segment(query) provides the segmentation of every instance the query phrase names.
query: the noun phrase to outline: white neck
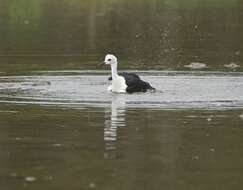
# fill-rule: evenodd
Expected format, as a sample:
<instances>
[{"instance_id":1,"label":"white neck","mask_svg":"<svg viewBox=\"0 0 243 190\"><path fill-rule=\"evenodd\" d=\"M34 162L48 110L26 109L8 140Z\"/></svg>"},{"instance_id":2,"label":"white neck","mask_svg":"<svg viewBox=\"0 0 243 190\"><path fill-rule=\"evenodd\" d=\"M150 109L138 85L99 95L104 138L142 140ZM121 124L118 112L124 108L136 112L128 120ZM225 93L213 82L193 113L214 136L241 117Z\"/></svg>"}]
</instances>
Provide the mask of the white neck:
<instances>
[{"instance_id":1,"label":"white neck","mask_svg":"<svg viewBox=\"0 0 243 190\"><path fill-rule=\"evenodd\" d=\"M111 67L111 74L113 79L117 77L118 77L117 68L117 64L112 64Z\"/></svg>"}]
</instances>

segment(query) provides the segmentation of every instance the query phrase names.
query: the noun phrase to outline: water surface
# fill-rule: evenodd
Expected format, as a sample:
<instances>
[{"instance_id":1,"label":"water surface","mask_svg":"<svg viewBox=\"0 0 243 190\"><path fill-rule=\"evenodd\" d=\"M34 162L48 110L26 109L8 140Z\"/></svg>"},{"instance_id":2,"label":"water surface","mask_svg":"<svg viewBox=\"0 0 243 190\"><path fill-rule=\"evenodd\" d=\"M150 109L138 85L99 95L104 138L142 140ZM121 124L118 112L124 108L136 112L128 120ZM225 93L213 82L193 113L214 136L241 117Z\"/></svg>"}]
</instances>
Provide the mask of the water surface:
<instances>
[{"instance_id":1,"label":"water surface","mask_svg":"<svg viewBox=\"0 0 243 190\"><path fill-rule=\"evenodd\" d=\"M82 71L77 71L75 75L69 75L76 71L70 72L66 71L48 74L29 76L17 76L0 77L0 102L7 103L49 104L59 104L65 106L75 107L90 106L107 107L112 102L123 105L127 107L166 108L204 108L217 108L221 109L228 108L243 107L243 96L242 92L243 86L243 78L241 73L236 74L197 72L191 73L169 72L138 72L143 79L150 82L157 90L153 93L138 93L130 95L126 94L114 94L107 91L109 83L108 79L109 73L98 71Z\"/></svg>"},{"instance_id":2,"label":"water surface","mask_svg":"<svg viewBox=\"0 0 243 190\"><path fill-rule=\"evenodd\" d=\"M243 57L243 25L242 21L243 11L243 2L238 0L206 0L165 0L157 1L138 0L128 1L106 0L102 1L94 0L89 1L65 0L57 0L14 0L0 2L0 34L1 38L0 49L0 72L11 74L27 73L33 70L47 70L94 69L95 65L104 59L104 54L113 53L117 55L122 64L120 66L124 69L135 69L172 70L191 70L186 66L192 63L202 63L207 66L201 70L218 71L242 71Z\"/></svg>"},{"instance_id":3,"label":"water surface","mask_svg":"<svg viewBox=\"0 0 243 190\"><path fill-rule=\"evenodd\" d=\"M0 187L5 190L19 190L23 189L38 190L94 189L105 190L211 190L220 189L225 190L242 188L243 164L243 135L242 131L243 121L243 21L243 1L235 0L135 0L131 1L125 0L13 0L0 2ZM106 53L113 53L119 57L119 69L138 72L142 78L150 82L158 90L154 93L136 94L114 94L107 92L109 71L96 71L96 65L102 61Z\"/></svg>"},{"instance_id":4,"label":"water surface","mask_svg":"<svg viewBox=\"0 0 243 190\"><path fill-rule=\"evenodd\" d=\"M24 76L6 76L0 78L0 103L1 159L0 184L6 189L132 189L195 189L233 189L242 187L242 148L243 98L242 94L243 78L241 74L227 73L206 73L196 72L192 73L158 72L140 72L141 77L151 82L157 89L156 93L118 94L113 94L107 91L108 81L108 72L80 71L64 72L45 72Z\"/></svg>"}]
</instances>

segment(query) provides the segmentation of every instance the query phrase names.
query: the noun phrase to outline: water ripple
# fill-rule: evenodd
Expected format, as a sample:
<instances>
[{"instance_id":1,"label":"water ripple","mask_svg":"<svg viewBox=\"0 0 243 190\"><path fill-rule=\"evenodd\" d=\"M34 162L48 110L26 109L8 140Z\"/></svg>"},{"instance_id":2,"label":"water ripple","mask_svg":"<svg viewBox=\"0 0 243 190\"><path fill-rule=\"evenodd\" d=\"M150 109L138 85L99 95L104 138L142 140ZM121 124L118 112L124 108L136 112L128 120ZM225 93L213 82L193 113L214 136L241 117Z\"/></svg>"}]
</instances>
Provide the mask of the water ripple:
<instances>
[{"instance_id":1,"label":"water ripple","mask_svg":"<svg viewBox=\"0 0 243 190\"><path fill-rule=\"evenodd\" d=\"M107 74L103 72L93 73L89 71L85 72L83 71L75 74L72 70L71 75L57 75L54 73L45 73L45 75L21 76L12 76L0 77L0 102L4 103L23 104L28 104L51 105L79 108L86 106L108 107L112 101L113 103L118 95L123 101L125 107L140 108L169 109L203 108L208 109L239 108L243 108L243 76L238 74L218 74L206 73L202 74L201 72L195 74L189 73L178 74L178 75L170 73L166 75L164 72L140 72L141 78L151 82L152 85L156 87L157 92L153 93L119 94L112 94L106 90L109 83Z\"/></svg>"}]
</instances>

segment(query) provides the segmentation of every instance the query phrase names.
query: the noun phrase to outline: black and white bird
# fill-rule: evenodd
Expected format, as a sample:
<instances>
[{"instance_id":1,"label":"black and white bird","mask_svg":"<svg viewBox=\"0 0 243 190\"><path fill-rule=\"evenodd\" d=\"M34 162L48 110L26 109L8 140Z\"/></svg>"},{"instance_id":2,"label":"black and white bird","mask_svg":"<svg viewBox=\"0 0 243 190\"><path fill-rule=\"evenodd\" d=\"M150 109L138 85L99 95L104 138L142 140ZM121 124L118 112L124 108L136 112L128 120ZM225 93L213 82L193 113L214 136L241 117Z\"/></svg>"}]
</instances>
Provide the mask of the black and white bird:
<instances>
[{"instance_id":1,"label":"black and white bird","mask_svg":"<svg viewBox=\"0 0 243 190\"><path fill-rule=\"evenodd\" d=\"M119 73L118 75L117 68L118 62L117 57L111 54L107 54L105 57L105 60L103 64L110 65L111 69L111 77L109 77L110 82L111 80L111 84L108 88L109 91L119 93L123 93L128 92L126 93L140 92L155 91L155 87L154 89L149 83L142 80L141 80L139 76L133 73Z\"/></svg>"}]
</instances>

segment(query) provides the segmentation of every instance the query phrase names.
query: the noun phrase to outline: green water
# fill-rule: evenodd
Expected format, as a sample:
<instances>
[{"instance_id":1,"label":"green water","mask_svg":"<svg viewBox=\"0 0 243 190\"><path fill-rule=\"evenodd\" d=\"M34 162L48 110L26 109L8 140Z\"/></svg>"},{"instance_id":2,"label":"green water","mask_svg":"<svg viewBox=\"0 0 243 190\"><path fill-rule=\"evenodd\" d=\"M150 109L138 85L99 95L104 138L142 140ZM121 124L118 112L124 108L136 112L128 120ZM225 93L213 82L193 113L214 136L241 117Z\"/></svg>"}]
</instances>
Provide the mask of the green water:
<instances>
[{"instance_id":1,"label":"green water","mask_svg":"<svg viewBox=\"0 0 243 190\"><path fill-rule=\"evenodd\" d=\"M9 0L0 2L0 190L64 190L68 189L75 190L95 189L102 190L225 190L242 188L243 164L243 81L242 75L243 67L243 1L237 0L160 0L120 0ZM153 94L111 95L106 90L108 85L106 72L88 71L96 69L96 65L102 61L106 53L113 53L118 56L120 63L119 68L129 70L145 70L141 75L160 91ZM193 63L201 63L202 68L193 67Z\"/></svg>"},{"instance_id":2,"label":"green water","mask_svg":"<svg viewBox=\"0 0 243 190\"><path fill-rule=\"evenodd\" d=\"M198 110L173 110L127 109L119 117L124 118L116 132L117 141L104 140L104 126L109 125L111 110L100 108L87 108L79 110L60 109L53 107L25 106L19 106L5 105L4 109L12 112L0 112L0 124L1 138L0 142L1 152L1 159L0 183L2 188L7 189L95 189L167 189L221 189L225 190L232 189L240 189L242 185L243 154L242 129L242 110L224 110L220 111ZM25 178L29 176L34 177L34 181L30 182Z\"/></svg>"},{"instance_id":3,"label":"green water","mask_svg":"<svg viewBox=\"0 0 243 190\"><path fill-rule=\"evenodd\" d=\"M103 60L105 54L109 52L117 55L122 63L120 68L129 69L181 70L190 70L184 66L196 61L208 65L204 70L242 71L242 67L230 68L224 66L233 63L242 66L243 56L243 48L242 44L243 36L243 25L242 21L243 11L243 2L238 0L224 1L214 0L210 1L200 0L188 0L184 1L174 0L151 1L143 0L126 1L106 0L102 1L86 0L13 0L0 3L0 34L1 38L0 49L0 71L14 74L19 73L25 73L32 70L86 69L94 69L97 62Z\"/></svg>"}]
</instances>

